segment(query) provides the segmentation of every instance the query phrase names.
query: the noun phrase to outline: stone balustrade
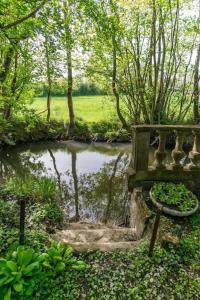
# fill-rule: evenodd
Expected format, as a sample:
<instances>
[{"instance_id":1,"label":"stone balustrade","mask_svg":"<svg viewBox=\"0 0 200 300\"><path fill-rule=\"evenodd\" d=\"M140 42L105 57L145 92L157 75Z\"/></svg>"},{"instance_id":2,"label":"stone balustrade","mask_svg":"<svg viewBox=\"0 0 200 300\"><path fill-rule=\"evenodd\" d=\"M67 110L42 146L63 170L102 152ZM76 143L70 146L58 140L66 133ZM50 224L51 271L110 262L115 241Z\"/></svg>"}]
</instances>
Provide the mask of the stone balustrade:
<instances>
[{"instance_id":1,"label":"stone balustrade","mask_svg":"<svg viewBox=\"0 0 200 300\"><path fill-rule=\"evenodd\" d=\"M133 126L133 145L132 158L129 170L129 187L133 187L136 182L149 181L156 181L160 180L169 181L184 181L184 182L194 186L198 184L200 190L200 126L182 126L148 125L140 125L136 126ZM151 165L149 161L150 143L151 135L155 135L157 132L158 140L158 146L154 153L154 161ZM190 136L190 142L193 143L192 148L188 156L189 162L183 166L182 160L186 154L185 154L183 149L184 141ZM166 153L166 142L169 136L174 136L175 140L175 145L174 149L170 150L170 154L173 162L167 163L166 160L166 156L169 156L169 149Z\"/></svg>"}]
</instances>

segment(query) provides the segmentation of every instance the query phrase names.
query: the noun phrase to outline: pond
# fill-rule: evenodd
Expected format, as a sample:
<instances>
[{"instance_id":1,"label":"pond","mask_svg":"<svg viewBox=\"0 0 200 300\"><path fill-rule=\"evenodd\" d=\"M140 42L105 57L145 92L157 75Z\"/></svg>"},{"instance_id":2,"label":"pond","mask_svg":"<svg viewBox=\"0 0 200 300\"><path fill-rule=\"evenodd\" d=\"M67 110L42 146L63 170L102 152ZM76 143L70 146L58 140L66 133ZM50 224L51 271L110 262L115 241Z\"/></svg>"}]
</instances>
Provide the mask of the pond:
<instances>
[{"instance_id":1,"label":"pond","mask_svg":"<svg viewBox=\"0 0 200 300\"><path fill-rule=\"evenodd\" d=\"M16 176L24 179L29 175L40 176L47 176L55 179L61 192L63 204L68 220L73 221L74 216L80 216L80 219L85 222L99 222L110 223L123 226L126 225L129 213L128 206L127 171L132 147L131 144L114 144L100 143L86 144L69 141L67 142L48 142L19 145L13 148L6 148L0 154L0 179L4 180L8 179L12 176ZM151 150L149 159L150 163L153 161L154 150Z\"/></svg>"}]
</instances>

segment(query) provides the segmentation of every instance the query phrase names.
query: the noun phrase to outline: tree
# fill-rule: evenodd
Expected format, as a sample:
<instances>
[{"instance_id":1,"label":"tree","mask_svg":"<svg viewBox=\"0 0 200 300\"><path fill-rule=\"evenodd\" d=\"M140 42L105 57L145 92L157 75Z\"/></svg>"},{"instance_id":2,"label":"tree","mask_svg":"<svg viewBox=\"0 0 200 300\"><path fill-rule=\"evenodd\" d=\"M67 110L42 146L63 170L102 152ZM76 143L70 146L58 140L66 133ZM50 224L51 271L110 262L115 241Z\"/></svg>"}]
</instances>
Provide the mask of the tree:
<instances>
[{"instance_id":1,"label":"tree","mask_svg":"<svg viewBox=\"0 0 200 300\"><path fill-rule=\"evenodd\" d=\"M3 117L7 120L11 115L12 107L16 105L17 99L18 101L26 89L27 79L31 77L29 73L28 67L26 77L25 75L22 63L23 62L27 66L26 56L29 54L24 51L27 44L26 40L33 37L35 30L37 21L35 16L44 5L46 1L37 1L33 4L22 1L16 1L7 0L2 3L0 10L0 30L1 50L0 73L0 100L1 104L0 106ZM19 70L23 70L21 76ZM7 23L8 19L13 21ZM23 78L23 82L19 81ZM30 48L28 53L31 53Z\"/></svg>"},{"instance_id":2,"label":"tree","mask_svg":"<svg viewBox=\"0 0 200 300\"><path fill-rule=\"evenodd\" d=\"M24 6L24 1L20 1L20 6L18 0L11 1L7 0L6 2L2 3L1 9L0 28L3 31L11 29L23 23L31 18L34 18L39 10L43 7L46 2L46 0L40 1L35 1L37 5L36 7L31 7L31 11L27 13L27 12L30 8L29 9L30 4L26 5L26 3ZM13 17L15 20L7 24L6 25L6 20L8 19L12 19ZM21 16L21 10L24 15L25 16ZM21 8L17 11L16 8L20 8L19 7ZM9 16L8 17L8 12L10 12ZM39 6L38 2L40 2Z\"/></svg>"},{"instance_id":3,"label":"tree","mask_svg":"<svg viewBox=\"0 0 200 300\"><path fill-rule=\"evenodd\" d=\"M74 24L76 5L75 1L71 0L62 0L58 2L56 7L57 11L56 15L57 27L59 29L59 33L60 41L63 47L64 53L65 51L66 60L67 82L67 98L69 117L69 123L68 136L72 138L75 130L75 119L74 112L72 95L73 89L73 72L72 53L74 49L75 38L74 29Z\"/></svg>"},{"instance_id":4,"label":"tree","mask_svg":"<svg viewBox=\"0 0 200 300\"><path fill-rule=\"evenodd\" d=\"M190 108L192 99L192 59L195 41L196 36L192 28L194 24L190 21L190 17L185 17L185 3L178 0L172 0L165 2L160 0L127 2L121 1L102 1L98 2L88 0L87 10L91 9L90 14L92 18L92 5L97 7L93 18L96 23L96 33L93 39L93 51L90 60L89 68L92 75L105 82L106 81L113 85L110 79L114 77L114 92L117 102L123 103L118 112L118 116L124 124L119 112L124 114L123 119L128 119L128 123L163 123L175 120L179 121L183 120ZM111 65L116 69L114 73L111 67Z\"/></svg>"},{"instance_id":5,"label":"tree","mask_svg":"<svg viewBox=\"0 0 200 300\"><path fill-rule=\"evenodd\" d=\"M61 73L59 63L61 59L59 52L60 49L59 40L56 33L56 23L54 15L54 8L47 4L46 6L42 13L41 12L40 23L39 34L42 34L41 46L43 50L42 59L40 63L44 68L40 70L42 75L43 73L47 81L47 121L50 122L51 110L51 103L53 84L56 79L61 76Z\"/></svg>"},{"instance_id":6,"label":"tree","mask_svg":"<svg viewBox=\"0 0 200 300\"><path fill-rule=\"evenodd\" d=\"M196 60L194 68L194 85L193 94L194 112L194 123L196 124L200 123L200 119L199 104L200 91L199 82L200 77L199 76L200 55L200 39L198 42L197 49ZM199 2L199 19L200 17L200 0ZM199 25L198 28L199 30ZM199 36L199 31L198 34Z\"/></svg>"}]
</instances>

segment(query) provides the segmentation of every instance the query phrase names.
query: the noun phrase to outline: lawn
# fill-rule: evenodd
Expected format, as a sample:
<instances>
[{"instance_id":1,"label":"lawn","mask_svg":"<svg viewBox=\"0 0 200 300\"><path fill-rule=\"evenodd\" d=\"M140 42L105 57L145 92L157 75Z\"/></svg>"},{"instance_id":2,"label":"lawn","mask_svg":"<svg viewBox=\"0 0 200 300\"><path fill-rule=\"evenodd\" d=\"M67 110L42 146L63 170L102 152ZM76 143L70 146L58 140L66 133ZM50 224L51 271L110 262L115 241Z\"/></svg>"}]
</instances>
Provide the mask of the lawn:
<instances>
[{"instance_id":1,"label":"lawn","mask_svg":"<svg viewBox=\"0 0 200 300\"><path fill-rule=\"evenodd\" d=\"M75 114L76 118L80 118L87 122L98 122L107 120L115 118L116 116L114 104L110 98L106 96L81 96L77 97L73 97L74 109ZM52 97L52 103L51 108L52 110L51 115L51 119L62 120L68 120L68 114L67 99L64 97ZM35 109L39 112L44 112L43 115L46 116L46 98L44 97L34 98L34 102L30 106Z\"/></svg>"}]
</instances>

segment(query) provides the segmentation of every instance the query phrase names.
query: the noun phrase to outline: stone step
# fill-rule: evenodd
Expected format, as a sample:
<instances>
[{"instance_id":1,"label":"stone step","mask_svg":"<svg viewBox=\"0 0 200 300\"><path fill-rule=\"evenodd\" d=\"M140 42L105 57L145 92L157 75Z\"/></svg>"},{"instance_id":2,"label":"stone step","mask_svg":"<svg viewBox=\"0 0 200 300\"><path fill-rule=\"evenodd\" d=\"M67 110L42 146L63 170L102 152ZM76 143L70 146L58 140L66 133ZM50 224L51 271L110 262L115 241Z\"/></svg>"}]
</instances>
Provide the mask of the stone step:
<instances>
[{"instance_id":1,"label":"stone step","mask_svg":"<svg viewBox=\"0 0 200 300\"><path fill-rule=\"evenodd\" d=\"M95 229L99 229L116 228L120 228L116 226L109 226L102 223L94 223L78 222L73 222L65 224L65 229L72 230L82 230Z\"/></svg>"},{"instance_id":2,"label":"stone step","mask_svg":"<svg viewBox=\"0 0 200 300\"><path fill-rule=\"evenodd\" d=\"M141 241L134 241L132 242L113 242L101 243L97 242L85 243L75 243L67 244L71 246L77 251L96 250L105 251L124 250L131 250L138 246Z\"/></svg>"},{"instance_id":3,"label":"stone step","mask_svg":"<svg viewBox=\"0 0 200 300\"><path fill-rule=\"evenodd\" d=\"M121 228L117 228L85 229L77 229L75 230L71 229L67 229L59 231L51 237L58 241L62 241L66 244L71 245L77 250L84 249L122 249L134 247L133 246L137 240L136 230L132 228Z\"/></svg>"}]
</instances>

